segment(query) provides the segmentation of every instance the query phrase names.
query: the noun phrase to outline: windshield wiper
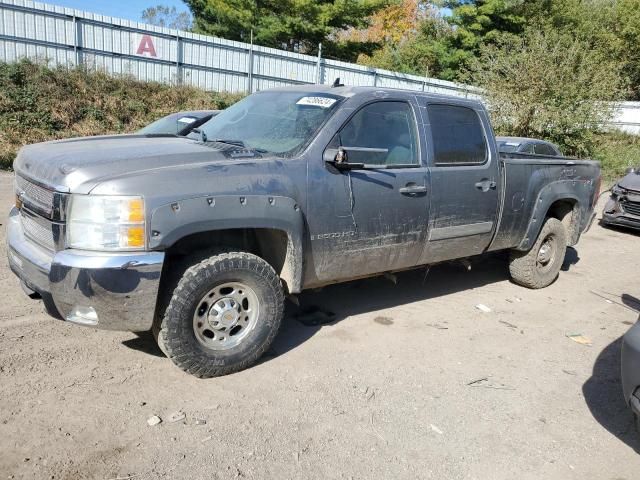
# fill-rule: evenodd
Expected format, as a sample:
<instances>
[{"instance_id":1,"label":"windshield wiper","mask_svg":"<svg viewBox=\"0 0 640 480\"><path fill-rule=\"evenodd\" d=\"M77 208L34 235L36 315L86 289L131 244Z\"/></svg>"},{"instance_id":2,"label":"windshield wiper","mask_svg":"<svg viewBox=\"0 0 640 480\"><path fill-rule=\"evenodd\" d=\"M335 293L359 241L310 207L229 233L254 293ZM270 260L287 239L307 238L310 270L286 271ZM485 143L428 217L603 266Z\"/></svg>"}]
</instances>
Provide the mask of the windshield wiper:
<instances>
[{"instance_id":1,"label":"windshield wiper","mask_svg":"<svg viewBox=\"0 0 640 480\"><path fill-rule=\"evenodd\" d=\"M242 140L224 139L216 139L211 141L214 142L226 144L235 146L239 146L245 148L245 144Z\"/></svg>"},{"instance_id":2,"label":"windshield wiper","mask_svg":"<svg viewBox=\"0 0 640 480\"><path fill-rule=\"evenodd\" d=\"M260 153L268 153L268 150L263 149L255 147L247 146L245 145L244 141L240 140L226 139L216 139L211 141L213 142L222 143L243 148L254 151Z\"/></svg>"},{"instance_id":3,"label":"windshield wiper","mask_svg":"<svg viewBox=\"0 0 640 480\"><path fill-rule=\"evenodd\" d=\"M225 139L220 139L208 140L205 132L199 128L195 128L191 131L200 134L202 143L207 143L209 142L214 143L220 143L240 147L245 149L250 150L263 154L269 151L264 149L253 147L247 147L243 140Z\"/></svg>"}]
</instances>

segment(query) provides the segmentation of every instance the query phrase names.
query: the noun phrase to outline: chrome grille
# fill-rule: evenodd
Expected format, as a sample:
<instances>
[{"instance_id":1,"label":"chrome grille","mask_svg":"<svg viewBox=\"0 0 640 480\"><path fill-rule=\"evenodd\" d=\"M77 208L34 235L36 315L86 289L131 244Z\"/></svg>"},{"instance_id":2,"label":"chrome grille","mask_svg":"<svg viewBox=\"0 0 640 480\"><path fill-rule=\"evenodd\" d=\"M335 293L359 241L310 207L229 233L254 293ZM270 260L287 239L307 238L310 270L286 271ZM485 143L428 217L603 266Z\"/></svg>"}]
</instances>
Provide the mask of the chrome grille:
<instances>
[{"instance_id":1,"label":"chrome grille","mask_svg":"<svg viewBox=\"0 0 640 480\"><path fill-rule=\"evenodd\" d=\"M50 250L55 250L55 241L52 226L53 226L48 220L46 226L40 223L33 217L23 211L22 210L21 215L22 224L25 235L42 246Z\"/></svg>"},{"instance_id":2,"label":"chrome grille","mask_svg":"<svg viewBox=\"0 0 640 480\"><path fill-rule=\"evenodd\" d=\"M16 186L18 190L18 193L22 193L22 198L24 202L33 204L49 216L52 214L54 202L54 192L33 183L17 175L16 176Z\"/></svg>"},{"instance_id":3,"label":"chrome grille","mask_svg":"<svg viewBox=\"0 0 640 480\"><path fill-rule=\"evenodd\" d=\"M633 215L640 216L640 202L633 202L626 200L620 203L622 207L625 212Z\"/></svg>"}]
</instances>

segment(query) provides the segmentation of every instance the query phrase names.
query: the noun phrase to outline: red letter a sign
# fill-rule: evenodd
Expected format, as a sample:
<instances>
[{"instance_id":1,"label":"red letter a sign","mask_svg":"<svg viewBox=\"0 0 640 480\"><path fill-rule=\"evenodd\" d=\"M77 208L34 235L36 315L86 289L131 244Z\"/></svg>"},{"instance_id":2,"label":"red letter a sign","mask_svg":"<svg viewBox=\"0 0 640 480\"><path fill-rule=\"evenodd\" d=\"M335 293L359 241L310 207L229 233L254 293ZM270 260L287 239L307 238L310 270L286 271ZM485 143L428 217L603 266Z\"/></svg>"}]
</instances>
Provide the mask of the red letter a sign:
<instances>
[{"instance_id":1,"label":"red letter a sign","mask_svg":"<svg viewBox=\"0 0 640 480\"><path fill-rule=\"evenodd\" d=\"M136 54L139 55L143 55L147 54L152 57L157 57L156 51L153 42L152 38L148 35L142 35Z\"/></svg>"}]
</instances>

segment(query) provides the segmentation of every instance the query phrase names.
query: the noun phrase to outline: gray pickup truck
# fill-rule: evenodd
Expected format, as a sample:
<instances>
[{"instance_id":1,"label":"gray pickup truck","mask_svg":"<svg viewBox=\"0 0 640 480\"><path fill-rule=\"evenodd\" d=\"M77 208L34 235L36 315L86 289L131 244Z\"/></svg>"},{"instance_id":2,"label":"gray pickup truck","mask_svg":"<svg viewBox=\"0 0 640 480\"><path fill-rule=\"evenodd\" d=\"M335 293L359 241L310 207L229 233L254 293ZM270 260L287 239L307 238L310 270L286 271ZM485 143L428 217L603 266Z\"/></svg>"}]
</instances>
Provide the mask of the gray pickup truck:
<instances>
[{"instance_id":1,"label":"gray pickup truck","mask_svg":"<svg viewBox=\"0 0 640 480\"><path fill-rule=\"evenodd\" d=\"M250 95L208 122L189 137L130 135L81 138L24 146L14 163L16 197L7 228L9 264L30 296L42 299L49 314L70 322L107 329L153 331L162 350L178 367L201 378L236 372L254 363L272 343L283 317L285 296L310 288L508 249L512 280L529 288L543 288L556 280L568 245L575 245L592 220L600 182L598 162L519 154L499 155L486 110L479 101L399 90L358 87L303 86L270 90Z\"/></svg>"}]
</instances>

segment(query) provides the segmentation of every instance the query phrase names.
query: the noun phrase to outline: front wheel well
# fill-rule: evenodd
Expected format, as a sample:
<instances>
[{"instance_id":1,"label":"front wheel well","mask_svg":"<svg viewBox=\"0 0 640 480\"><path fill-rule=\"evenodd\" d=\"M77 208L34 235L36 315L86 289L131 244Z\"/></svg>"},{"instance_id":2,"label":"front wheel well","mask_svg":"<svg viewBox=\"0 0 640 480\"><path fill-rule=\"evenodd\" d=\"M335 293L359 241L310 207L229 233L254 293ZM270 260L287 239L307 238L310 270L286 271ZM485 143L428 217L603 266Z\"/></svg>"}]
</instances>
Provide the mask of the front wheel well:
<instances>
[{"instance_id":1,"label":"front wheel well","mask_svg":"<svg viewBox=\"0 0 640 480\"><path fill-rule=\"evenodd\" d=\"M238 228L200 232L181 238L167 249L165 260L165 269L172 269L189 263L190 257L201 258L220 251L238 250L257 255L271 265L283 281L286 290L297 283L293 275L294 270L290 264L295 261L291 241L287 232L283 230L264 228ZM188 265L182 269L187 269Z\"/></svg>"}]
</instances>

